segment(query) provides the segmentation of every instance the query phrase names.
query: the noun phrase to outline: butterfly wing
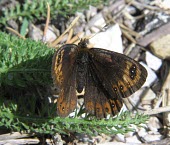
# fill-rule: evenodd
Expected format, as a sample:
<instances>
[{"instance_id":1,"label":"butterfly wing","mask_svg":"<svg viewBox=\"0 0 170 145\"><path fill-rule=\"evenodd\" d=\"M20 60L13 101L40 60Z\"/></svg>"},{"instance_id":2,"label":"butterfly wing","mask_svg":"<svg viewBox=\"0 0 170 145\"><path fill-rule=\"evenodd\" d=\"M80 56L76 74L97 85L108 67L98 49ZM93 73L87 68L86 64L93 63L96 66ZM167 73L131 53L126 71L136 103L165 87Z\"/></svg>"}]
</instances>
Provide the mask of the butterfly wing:
<instances>
[{"instance_id":1,"label":"butterfly wing","mask_svg":"<svg viewBox=\"0 0 170 145\"><path fill-rule=\"evenodd\" d=\"M107 114L117 114L120 109L122 106L122 101L115 98L114 101L108 97L109 93L108 95L107 91L100 85L101 83L94 69L93 65L89 64L88 69L87 77L86 82L84 98L85 108L87 113L93 114L98 118L102 118L107 116ZM113 107L114 106L116 107Z\"/></svg>"},{"instance_id":2,"label":"butterfly wing","mask_svg":"<svg viewBox=\"0 0 170 145\"><path fill-rule=\"evenodd\" d=\"M98 89L101 90L95 94L100 94L98 98L100 100L102 107L104 116L107 112L109 109L108 113L113 115L117 113L121 108L122 104L121 97L125 98L129 96L139 89L143 84L145 81L147 76L147 72L145 68L137 62L130 58L122 54L102 49L94 48L93 48L89 50L89 54L91 73L92 77L94 73L97 81L93 81ZM86 86L86 93L85 97L89 98L88 97L89 94L90 96L89 90L90 86ZM88 101L84 102L88 104ZM87 108L87 110L91 110L89 109ZM92 105L91 108L93 107Z\"/></svg>"},{"instance_id":3,"label":"butterfly wing","mask_svg":"<svg viewBox=\"0 0 170 145\"><path fill-rule=\"evenodd\" d=\"M94 48L90 50L92 59L91 59L93 67L95 67L96 74L98 74L98 78L100 78L100 80L105 88L106 88L108 92L118 92L120 96L124 98L129 96L139 89L144 83L146 81L147 73L146 69L140 64L134 60L122 54L102 49Z\"/></svg>"},{"instance_id":4,"label":"butterfly wing","mask_svg":"<svg viewBox=\"0 0 170 145\"><path fill-rule=\"evenodd\" d=\"M59 89L60 90L59 94L59 98L57 100L57 113L60 117L64 117L68 116L71 112L73 112L76 107L77 103L76 88L76 77L74 72L75 70L75 64L77 52L77 45L72 44L68 44L63 46L55 52L55 54L53 58L52 75L54 83Z\"/></svg>"}]
</instances>

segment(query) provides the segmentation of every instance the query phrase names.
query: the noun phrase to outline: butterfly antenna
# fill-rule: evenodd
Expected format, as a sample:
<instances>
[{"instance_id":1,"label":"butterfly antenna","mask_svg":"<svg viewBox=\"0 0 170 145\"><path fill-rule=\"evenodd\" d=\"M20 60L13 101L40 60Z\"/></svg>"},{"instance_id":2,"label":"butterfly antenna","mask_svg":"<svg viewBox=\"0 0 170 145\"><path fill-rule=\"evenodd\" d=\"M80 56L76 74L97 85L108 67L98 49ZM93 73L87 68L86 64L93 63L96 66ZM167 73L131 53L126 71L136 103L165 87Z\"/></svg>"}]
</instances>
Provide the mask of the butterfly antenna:
<instances>
[{"instance_id":1,"label":"butterfly antenna","mask_svg":"<svg viewBox=\"0 0 170 145\"><path fill-rule=\"evenodd\" d=\"M97 34L101 32L104 32L108 29L109 25L109 24L105 24L99 31L95 33L90 37L88 38L91 39L92 38Z\"/></svg>"},{"instance_id":2,"label":"butterfly antenna","mask_svg":"<svg viewBox=\"0 0 170 145\"><path fill-rule=\"evenodd\" d=\"M80 41L81 41L81 38L77 35L76 35Z\"/></svg>"}]
</instances>

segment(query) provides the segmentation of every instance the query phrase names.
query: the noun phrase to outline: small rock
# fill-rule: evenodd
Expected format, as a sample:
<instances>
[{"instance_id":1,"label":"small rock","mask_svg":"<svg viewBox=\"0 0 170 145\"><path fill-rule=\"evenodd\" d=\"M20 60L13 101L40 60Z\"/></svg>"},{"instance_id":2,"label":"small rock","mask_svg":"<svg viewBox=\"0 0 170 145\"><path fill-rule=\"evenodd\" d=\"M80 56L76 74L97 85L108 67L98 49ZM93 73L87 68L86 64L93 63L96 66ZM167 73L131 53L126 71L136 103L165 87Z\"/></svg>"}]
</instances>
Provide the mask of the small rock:
<instances>
[{"instance_id":1,"label":"small rock","mask_svg":"<svg viewBox=\"0 0 170 145\"><path fill-rule=\"evenodd\" d=\"M125 138L132 137L134 136L134 132L130 131L129 132L125 134ZM131 124L131 126L132 126L132 125ZM136 129L136 126L135 127ZM133 128L134 128L134 127L133 126Z\"/></svg>"},{"instance_id":2,"label":"small rock","mask_svg":"<svg viewBox=\"0 0 170 145\"><path fill-rule=\"evenodd\" d=\"M130 6L126 8L126 11L131 15L135 15L137 13L137 9L133 6L130 5Z\"/></svg>"},{"instance_id":3,"label":"small rock","mask_svg":"<svg viewBox=\"0 0 170 145\"><path fill-rule=\"evenodd\" d=\"M156 95L149 87L145 94L143 98L140 100L145 101L149 101L149 102L155 99L156 97Z\"/></svg>"},{"instance_id":4,"label":"small rock","mask_svg":"<svg viewBox=\"0 0 170 145\"><path fill-rule=\"evenodd\" d=\"M103 143L100 143L96 145L129 145L131 144L127 144L120 142L107 142Z\"/></svg>"},{"instance_id":5,"label":"small rock","mask_svg":"<svg viewBox=\"0 0 170 145\"><path fill-rule=\"evenodd\" d=\"M81 133L76 133L75 135L77 139L81 142L85 143L90 142L94 142L92 141L93 139L91 137L85 134Z\"/></svg>"},{"instance_id":6,"label":"small rock","mask_svg":"<svg viewBox=\"0 0 170 145\"><path fill-rule=\"evenodd\" d=\"M146 54L146 62L148 66L149 67L156 71L160 68L162 64L162 60L155 56L151 53L147 51Z\"/></svg>"},{"instance_id":7,"label":"small rock","mask_svg":"<svg viewBox=\"0 0 170 145\"><path fill-rule=\"evenodd\" d=\"M135 106L140 102L141 98L142 95L143 97L143 93L144 93L146 88L143 87L141 88L129 97L133 100L133 105L135 105Z\"/></svg>"},{"instance_id":8,"label":"small rock","mask_svg":"<svg viewBox=\"0 0 170 145\"><path fill-rule=\"evenodd\" d=\"M170 34L169 34L165 36L164 36L161 38L151 43L150 46L151 50L153 53L154 54L160 58L163 59L170 59Z\"/></svg>"},{"instance_id":9,"label":"small rock","mask_svg":"<svg viewBox=\"0 0 170 145\"><path fill-rule=\"evenodd\" d=\"M144 63L142 62L139 63L142 64L146 69L148 73L148 75L146 81L143 86L144 87L150 87L157 78L157 76L155 72Z\"/></svg>"},{"instance_id":10,"label":"small rock","mask_svg":"<svg viewBox=\"0 0 170 145\"><path fill-rule=\"evenodd\" d=\"M104 143L108 141L112 140L112 137L108 135L102 134L95 136L93 138L94 141L92 142L96 142L96 144L100 143Z\"/></svg>"},{"instance_id":11,"label":"small rock","mask_svg":"<svg viewBox=\"0 0 170 145\"><path fill-rule=\"evenodd\" d=\"M82 24L82 23L86 23L86 19L85 15L81 12L76 12L76 14L74 15L79 16L79 21L76 23L80 23L79 22ZM74 19L74 18L73 17L73 19Z\"/></svg>"},{"instance_id":12,"label":"small rock","mask_svg":"<svg viewBox=\"0 0 170 145\"><path fill-rule=\"evenodd\" d=\"M8 27L12 27L11 28L18 31L19 27L16 21L11 19L11 20L8 21L7 24L8 22Z\"/></svg>"},{"instance_id":13,"label":"small rock","mask_svg":"<svg viewBox=\"0 0 170 145\"><path fill-rule=\"evenodd\" d=\"M166 10L170 9L170 1L168 0L157 0L153 2L155 3L154 4Z\"/></svg>"},{"instance_id":14,"label":"small rock","mask_svg":"<svg viewBox=\"0 0 170 145\"><path fill-rule=\"evenodd\" d=\"M154 109L153 108L151 104L145 104L141 106L143 107L143 109L147 111L148 110Z\"/></svg>"},{"instance_id":15,"label":"small rock","mask_svg":"<svg viewBox=\"0 0 170 145\"><path fill-rule=\"evenodd\" d=\"M88 22L92 16L93 18L97 13L97 8L93 6L90 5L88 10L86 12L86 16Z\"/></svg>"},{"instance_id":16,"label":"small rock","mask_svg":"<svg viewBox=\"0 0 170 145\"><path fill-rule=\"evenodd\" d=\"M53 136L54 143L58 145L63 145L63 142L61 138L61 135L57 134Z\"/></svg>"},{"instance_id":17,"label":"small rock","mask_svg":"<svg viewBox=\"0 0 170 145\"><path fill-rule=\"evenodd\" d=\"M135 134L134 136L133 136L126 138L126 143L136 144L139 143L137 144L141 143L141 140L140 142Z\"/></svg>"},{"instance_id":18,"label":"small rock","mask_svg":"<svg viewBox=\"0 0 170 145\"><path fill-rule=\"evenodd\" d=\"M44 39L43 37L44 41L45 42L52 42L57 38L55 34L52 29L52 28L49 27L47 30L45 37Z\"/></svg>"},{"instance_id":19,"label":"small rock","mask_svg":"<svg viewBox=\"0 0 170 145\"><path fill-rule=\"evenodd\" d=\"M125 142L125 136L122 134L118 134L115 136L115 140L119 142Z\"/></svg>"},{"instance_id":20,"label":"small rock","mask_svg":"<svg viewBox=\"0 0 170 145\"><path fill-rule=\"evenodd\" d=\"M141 137L143 137L147 135L148 134L145 128L140 128L138 132L138 135Z\"/></svg>"},{"instance_id":21,"label":"small rock","mask_svg":"<svg viewBox=\"0 0 170 145\"><path fill-rule=\"evenodd\" d=\"M100 28L101 28L105 26L106 24L105 20L102 14L100 13L96 15L89 21L88 25L88 29L89 27L94 33L95 31L95 33L100 31L99 27Z\"/></svg>"},{"instance_id":22,"label":"small rock","mask_svg":"<svg viewBox=\"0 0 170 145\"><path fill-rule=\"evenodd\" d=\"M123 102L125 103L127 109L128 107L128 110L135 110L137 109L133 107L135 106L139 106L137 107L142 108L144 109L141 102L141 99L144 94L146 90L146 87L143 87L141 88L129 97L127 98L123 98Z\"/></svg>"},{"instance_id":23,"label":"small rock","mask_svg":"<svg viewBox=\"0 0 170 145\"><path fill-rule=\"evenodd\" d=\"M42 40L43 32L40 28L37 27L32 24L30 24L29 27L29 37L33 39L34 40L39 41L37 40Z\"/></svg>"},{"instance_id":24,"label":"small rock","mask_svg":"<svg viewBox=\"0 0 170 145\"><path fill-rule=\"evenodd\" d=\"M153 131L157 132L158 130L158 129L162 128L162 124L160 122L157 117L150 117L148 124L148 128L152 131Z\"/></svg>"},{"instance_id":25,"label":"small rock","mask_svg":"<svg viewBox=\"0 0 170 145\"><path fill-rule=\"evenodd\" d=\"M89 40L91 44L92 44L97 48L101 48L117 52L122 53L123 53L122 41L121 36L121 32L120 28L118 24L115 25L109 28L104 32L101 32L97 34Z\"/></svg>"},{"instance_id":26,"label":"small rock","mask_svg":"<svg viewBox=\"0 0 170 145\"><path fill-rule=\"evenodd\" d=\"M170 9L170 1L168 0L163 0L162 3L162 7L166 9Z\"/></svg>"},{"instance_id":27,"label":"small rock","mask_svg":"<svg viewBox=\"0 0 170 145\"><path fill-rule=\"evenodd\" d=\"M160 134L154 135L148 134L142 138L147 142L150 142L158 140L160 140L164 137Z\"/></svg>"}]
</instances>

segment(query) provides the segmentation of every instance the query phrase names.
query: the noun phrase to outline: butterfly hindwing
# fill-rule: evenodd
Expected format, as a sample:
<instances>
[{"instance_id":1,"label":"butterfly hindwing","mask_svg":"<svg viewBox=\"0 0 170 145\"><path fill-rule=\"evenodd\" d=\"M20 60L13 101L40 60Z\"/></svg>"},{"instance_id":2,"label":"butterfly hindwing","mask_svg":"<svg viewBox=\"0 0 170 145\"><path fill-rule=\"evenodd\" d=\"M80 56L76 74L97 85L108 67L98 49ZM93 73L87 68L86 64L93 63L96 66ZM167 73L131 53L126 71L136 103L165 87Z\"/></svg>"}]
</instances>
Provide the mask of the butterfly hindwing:
<instances>
[{"instance_id":1,"label":"butterfly hindwing","mask_svg":"<svg viewBox=\"0 0 170 145\"><path fill-rule=\"evenodd\" d=\"M114 115L118 113L122 106L122 101L117 99L116 97L114 98L111 97L108 93L106 89L101 85L102 83L98 77L93 67L94 67L90 61L88 68L88 72L86 78L86 84L85 88L84 101L86 112L87 112L94 115L98 118L102 118L107 116L109 114Z\"/></svg>"},{"instance_id":2,"label":"butterfly hindwing","mask_svg":"<svg viewBox=\"0 0 170 145\"><path fill-rule=\"evenodd\" d=\"M57 113L60 117L64 117L68 116L71 112L73 112L76 107L77 103L77 99L76 94L75 87L71 86L69 88L65 89L64 88L60 90L59 97L57 101Z\"/></svg>"}]
</instances>

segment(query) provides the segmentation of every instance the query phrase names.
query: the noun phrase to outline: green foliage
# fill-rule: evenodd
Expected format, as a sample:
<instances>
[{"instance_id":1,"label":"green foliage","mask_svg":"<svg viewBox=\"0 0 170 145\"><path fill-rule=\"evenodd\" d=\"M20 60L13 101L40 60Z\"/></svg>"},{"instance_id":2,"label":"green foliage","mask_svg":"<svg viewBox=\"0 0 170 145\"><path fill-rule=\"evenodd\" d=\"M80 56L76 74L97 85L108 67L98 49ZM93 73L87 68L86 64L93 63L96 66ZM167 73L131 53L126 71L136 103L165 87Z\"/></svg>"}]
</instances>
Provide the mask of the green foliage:
<instances>
[{"instance_id":1,"label":"green foliage","mask_svg":"<svg viewBox=\"0 0 170 145\"><path fill-rule=\"evenodd\" d=\"M51 70L52 58L54 51L54 50L49 48L40 42L36 42L28 39L27 40L23 40L13 36L8 35L4 33L0 32L0 87L5 86L25 87L41 85L44 86L52 83L51 74Z\"/></svg>"},{"instance_id":2,"label":"green foliage","mask_svg":"<svg viewBox=\"0 0 170 145\"><path fill-rule=\"evenodd\" d=\"M0 22L0 23L5 25L7 21L12 19L14 20L18 19L21 21L25 18L32 21L35 18L39 19L39 20L43 18L41 17L46 17L47 9L47 2L49 3L51 11L51 16L52 18L56 18L58 16L56 15L69 16L77 11L79 11L83 9L86 9L91 5L95 6L106 3L109 0L100 1L102 0L77 0L41 0L35 1L25 0L25 2L23 5L17 4L16 5L16 6L9 9L6 9L3 14L3 17L1 17Z\"/></svg>"},{"instance_id":3,"label":"green foliage","mask_svg":"<svg viewBox=\"0 0 170 145\"><path fill-rule=\"evenodd\" d=\"M29 23L27 19L25 17L24 19L21 27L20 34L25 37L25 35L26 35Z\"/></svg>"},{"instance_id":4,"label":"green foliage","mask_svg":"<svg viewBox=\"0 0 170 145\"><path fill-rule=\"evenodd\" d=\"M0 127L5 127L11 130L15 131L19 131L32 133L43 134L54 134L58 133L69 134L74 132L88 134L93 136L96 132L100 134L100 133L111 134L116 134L120 133L123 134L134 130L131 126L131 124L139 126L142 123L146 123L144 122L148 120L148 116L141 115L137 114L136 115L135 117L132 117L130 113L128 112L123 113L119 116L113 119L105 120L106 119L98 120L96 119L90 120L87 118L83 119L75 118L61 118L57 117L51 118L50 117L46 118L37 118L30 116L29 117L25 116L20 116L16 114L17 106L16 104L10 104L7 108L3 103L0 107Z\"/></svg>"}]
</instances>

